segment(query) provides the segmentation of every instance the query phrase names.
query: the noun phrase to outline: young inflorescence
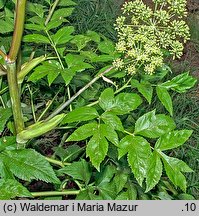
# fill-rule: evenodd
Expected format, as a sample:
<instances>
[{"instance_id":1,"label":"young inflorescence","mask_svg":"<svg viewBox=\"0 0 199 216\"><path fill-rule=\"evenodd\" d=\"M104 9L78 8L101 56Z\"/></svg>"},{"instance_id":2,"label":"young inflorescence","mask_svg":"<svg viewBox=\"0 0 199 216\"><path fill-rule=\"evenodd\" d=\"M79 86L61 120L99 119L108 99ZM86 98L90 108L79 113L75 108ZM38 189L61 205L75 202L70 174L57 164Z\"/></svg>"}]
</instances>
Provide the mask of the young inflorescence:
<instances>
[{"instance_id":1,"label":"young inflorescence","mask_svg":"<svg viewBox=\"0 0 199 216\"><path fill-rule=\"evenodd\" d=\"M162 66L165 56L166 50L173 58L173 59L182 57L184 45L183 44L190 38L189 29L186 23L183 19L187 16L186 5L186 0L152 0L154 4L153 9L143 3L142 0L133 0L135 1L126 2L123 7L123 15L117 18L116 23L116 28L118 35L118 41L116 45L116 50L120 53L122 57L115 60L112 65L119 69L125 69L130 74L134 74L142 70L148 74L153 74L157 68Z\"/></svg>"}]
</instances>

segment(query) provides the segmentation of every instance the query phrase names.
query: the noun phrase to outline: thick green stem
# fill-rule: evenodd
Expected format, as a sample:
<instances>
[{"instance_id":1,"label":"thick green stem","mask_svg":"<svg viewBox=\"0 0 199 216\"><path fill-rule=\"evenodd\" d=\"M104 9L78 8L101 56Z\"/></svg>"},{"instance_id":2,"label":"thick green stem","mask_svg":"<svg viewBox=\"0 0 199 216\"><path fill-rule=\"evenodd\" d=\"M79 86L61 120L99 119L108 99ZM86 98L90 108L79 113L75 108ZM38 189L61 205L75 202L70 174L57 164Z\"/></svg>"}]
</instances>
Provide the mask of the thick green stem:
<instances>
[{"instance_id":1,"label":"thick green stem","mask_svg":"<svg viewBox=\"0 0 199 216\"><path fill-rule=\"evenodd\" d=\"M9 89L11 102L13 114L16 131L17 133L21 132L24 128L24 124L21 107L20 98L18 87L17 77L16 68L16 63L7 63L7 76Z\"/></svg>"},{"instance_id":2,"label":"thick green stem","mask_svg":"<svg viewBox=\"0 0 199 216\"><path fill-rule=\"evenodd\" d=\"M12 40L11 46L7 60L9 62L15 62L16 58L18 54L21 43L21 41L23 33L24 25L25 15L26 1L28 0L17 0L16 8L16 12L15 23L14 32Z\"/></svg>"},{"instance_id":3,"label":"thick green stem","mask_svg":"<svg viewBox=\"0 0 199 216\"><path fill-rule=\"evenodd\" d=\"M16 11L15 24L14 31L11 46L9 53L10 54L6 57L7 67L7 76L9 89L12 108L15 126L16 132L17 134L24 130L24 124L21 107L20 96L17 79L17 75L16 60L21 45L21 41L23 33L24 26L25 14L26 0L17 0L15 13Z\"/></svg>"},{"instance_id":4,"label":"thick green stem","mask_svg":"<svg viewBox=\"0 0 199 216\"><path fill-rule=\"evenodd\" d=\"M56 196L71 195L78 195L80 192L80 190L68 190L64 191L54 191L38 192L33 192L31 193L33 197L48 196Z\"/></svg>"},{"instance_id":5,"label":"thick green stem","mask_svg":"<svg viewBox=\"0 0 199 216\"><path fill-rule=\"evenodd\" d=\"M68 100L59 106L46 120L48 120L52 118L58 114L69 105L82 93L98 80L100 78L107 73L113 69L113 66L111 66L111 67L105 70L105 71L94 78L86 85L82 88L74 95Z\"/></svg>"}]
</instances>

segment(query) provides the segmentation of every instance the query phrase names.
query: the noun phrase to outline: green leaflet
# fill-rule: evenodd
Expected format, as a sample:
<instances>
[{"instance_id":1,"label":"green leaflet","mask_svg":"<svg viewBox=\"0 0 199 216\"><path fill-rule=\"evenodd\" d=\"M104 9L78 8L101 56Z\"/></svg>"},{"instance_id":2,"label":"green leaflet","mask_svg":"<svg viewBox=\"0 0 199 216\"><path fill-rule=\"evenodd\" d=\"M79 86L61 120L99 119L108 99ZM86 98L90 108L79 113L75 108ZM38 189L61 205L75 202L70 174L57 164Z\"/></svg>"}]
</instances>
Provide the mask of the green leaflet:
<instances>
[{"instance_id":1,"label":"green leaflet","mask_svg":"<svg viewBox=\"0 0 199 216\"><path fill-rule=\"evenodd\" d=\"M49 85L50 87L51 85L58 76L60 73L61 72L63 71L61 70L55 70L53 71L49 71L48 75L47 73L47 78Z\"/></svg>"},{"instance_id":2,"label":"green leaflet","mask_svg":"<svg viewBox=\"0 0 199 216\"><path fill-rule=\"evenodd\" d=\"M156 92L159 99L166 109L170 114L172 117L173 115L173 107L172 100L169 93L166 88L161 86L157 86L156 88Z\"/></svg>"},{"instance_id":3,"label":"green leaflet","mask_svg":"<svg viewBox=\"0 0 199 216\"><path fill-rule=\"evenodd\" d=\"M91 60L97 56L97 55L94 51L90 50L86 51L82 50L80 52L81 56L82 56L90 60Z\"/></svg>"},{"instance_id":4,"label":"green leaflet","mask_svg":"<svg viewBox=\"0 0 199 216\"><path fill-rule=\"evenodd\" d=\"M54 11L56 12L54 12L52 17L51 20L63 19L64 17L64 20L66 16L67 17L71 15L74 9L74 7L68 7L66 8L61 8ZM67 21L66 19L65 21Z\"/></svg>"},{"instance_id":5,"label":"green leaflet","mask_svg":"<svg viewBox=\"0 0 199 216\"><path fill-rule=\"evenodd\" d=\"M100 169L100 165L101 163L104 159L107 154L108 150L108 143L106 139L103 135L103 134L96 132L90 140L87 145L86 151L86 155L90 158L91 161L93 166L99 171Z\"/></svg>"},{"instance_id":6,"label":"green leaflet","mask_svg":"<svg viewBox=\"0 0 199 216\"><path fill-rule=\"evenodd\" d=\"M56 176L51 166L50 165L42 155L31 149L23 149L21 150L12 150L8 151L8 150L3 151L0 155L0 161L2 161L9 169L15 176L23 180L30 181L34 179L39 180L41 180L47 182L51 182L56 184L60 183L59 179Z\"/></svg>"},{"instance_id":7,"label":"green leaflet","mask_svg":"<svg viewBox=\"0 0 199 216\"><path fill-rule=\"evenodd\" d=\"M13 23L14 23L12 18L5 18L5 20L2 20L1 18L0 23L0 27L1 25L0 32L2 34L9 33L13 31Z\"/></svg>"},{"instance_id":8,"label":"green leaflet","mask_svg":"<svg viewBox=\"0 0 199 216\"><path fill-rule=\"evenodd\" d=\"M94 123L89 123L79 127L70 135L66 141L68 142L69 141L80 141L85 139L93 135L97 129L97 125L98 126L96 122L92 122Z\"/></svg>"},{"instance_id":9,"label":"green leaflet","mask_svg":"<svg viewBox=\"0 0 199 216\"><path fill-rule=\"evenodd\" d=\"M142 99L141 98L138 94L130 93L119 93L115 98L115 102L114 107L110 110L116 114L124 114L134 110L142 103Z\"/></svg>"},{"instance_id":10,"label":"green leaflet","mask_svg":"<svg viewBox=\"0 0 199 216\"><path fill-rule=\"evenodd\" d=\"M13 179L0 179L0 200L8 200L13 199L17 197L32 197L31 193L20 183L17 181Z\"/></svg>"},{"instance_id":11,"label":"green leaflet","mask_svg":"<svg viewBox=\"0 0 199 216\"><path fill-rule=\"evenodd\" d=\"M111 142L113 144L117 146L119 141L118 140L118 136L114 129L109 125L105 124L100 124L98 127L98 132L99 132L104 136L105 136L107 140Z\"/></svg>"},{"instance_id":12,"label":"green leaflet","mask_svg":"<svg viewBox=\"0 0 199 216\"><path fill-rule=\"evenodd\" d=\"M193 131L191 130L180 130L178 131L172 131L160 137L156 143L155 148L158 149L162 150L162 151L171 149L176 148L180 146L186 142L191 135Z\"/></svg>"},{"instance_id":13,"label":"green leaflet","mask_svg":"<svg viewBox=\"0 0 199 216\"><path fill-rule=\"evenodd\" d=\"M91 58L91 62L109 62L114 60L114 56L102 54L103 55L94 56Z\"/></svg>"},{"instance_id":14,"label":"green leaflet","mask_svg":"<svg viewBox=\"0 0 199 216\"><path fill-rule=\"evenodd\" d=\"M173 79L161 84L161 86L167 88L167 89L171 89L180 93L186 92L186 91L194 86L197 81L197 79L192 76L190 76L188 72L187 73L183 73L178 75L179 76L174 77Z\"/></svg>"},{"instance_id":15,"label":"green leaflet","mask_svg":"<svg viewBox=\"0 0 199 216\"><path fill-rule=\"evenodd\" d=\"M98 49L103 53L109 54L112 55L115 50L115 46L113 42L109 40L105 40L101 42L98 44Z\"/></svg>"},{"instance_id":16,"label":"green leaflet","mask_svg":"<svg viewBox=\"0 0 199 216\"><path fill-rule=\"evenodd\" d=\"M74 162L70 165L60 169L58 172L60 174L66 174L74 178L75 179L80 180L86 183L87 184L89 183L91 176L91 172L90 167L88 161L87 163L84 159L80 160L82 161Z\"/></svg>"},{"instance_id":17,"label":"green leaflet","mask_svg":"<svg viewBox=\"0 0 199 216\"><path fill-rule=\"evenodd\" d=\"M91 40L97 43L99 43L101 39L100 35L94 31L87 30L89 31L86 32L86 36L90 37Z\"/></svg>"},{"instance_id":18,"label":"green leaflet","mask_svg":"<svg viewBox=\"0 0 199 216\"><path fill-rule=\"evenodd\" d=\"M117 193L116 192L115 182L113 180L114 175L117 173L116 167L112 165L107 165L98 173L97 174L95 178L96 180L96 184L99 191L99 196L103 199L107 200L111 200L115 199Z\"/></svg>"},{"instance_id":19,"label":"green leaflet","mask_svg":"<svg viewBox=\"0 0 199 216\"><path fill-rule=\"evenodd\" d=\"M123 189L127 182L128 177L128 173L127 173L120 171L118 172L117 172L113 179L113 184L115 184L116 192L118 194Z\"/></svg>"},{"instance_id":20,"label":"green leaflet","mask_svg":"<svg viewBox=\"0 0 199 216\"><path fill-rule=\"evenodd\" d=\"M44 6L41 4L34 3L30 2L28 2L27 5L27 12L35 13L37 15L42 18L43 18L44 14Z\"/></svg>"},{"instance_id":21,"label":"green leaflet","mask_svg":"<svg viewBox=\"0 0 199 216\"><path fill-rule=\"evenodd\" d=\"M83 35L75 35L71 41L71 43L75 44L77 46L78 50L79 51L83 49L91 39L90 37Z\"/></svg>"},{"instance_id":22,"label":"green leaflet","mask_svg":"<svg viewBox=\"0 0 199 216\"><path fill-rule=\"evenodd\" d=\"M151 150L150 145L144 138L140 137L135 137L131 146L129 146L128 157L128 162L136 179L141 186L144 179L146 176L147 170L149 163L149 158L151 154Z\"/></svg>"},{"instance_id":23,"label":"green leaflet","mask_svg":"<svg viewBox=\"0 0 199 216\"><path fill-rule=\"evenodd\" d=\"M29 24L25 24L25 29L34 30L39 31L43 31L45 28L44 24L40 23L42 24L38 24L28 23Z\"/></svg>"},{"instance_id":24,"label":"green leaflet","mask_svg":"<svg viewBox=\"0 0 199 216\"><path fill-rule=\"evenodd\" d=\"M37 24L44 27L43 31L45 28L45 18L44 18L37 16L33 16L29 18L28 19L27 21L32 23Z\"/></svg>"},{"instance_id":25,"label":"green leaflet","mask_svg":"<svg viewBox=\"0 0 199 216\"><path fill-rule=\"evenodd\" d=\"M79 191L81 192L77 195L76 200L102 200L102 197L101 197L97 195L95 195L95 187L91 186L87 186L85 190Z\"/></svg>"},{"instance_id":26,"label":"green leaflet","mask_svg":"<svg viewBox=\"0 0 199 216\"><path fill-rule=\"evenodd\" d=\"M99 186L98 187L99 192L99 196L102 197L103 200L111 200L115 199L116 195L115 185L111 182L110 183L106 183L102 184Z\"/></svg>"},{"instance_id":27,"label":"green leaflet","mask_svg":"<svg viewBox=\"0 0 199 216\"><path fill-rule=\"evenodd\" d=\"M0 161L0 175L1 179L15 179L14 175L13 174L10 170L8 166L4 163L2 162L4 161Z\"/></svg>"},{"instance_id":28,"label":"green leaflet","mask_svg":"<svg viewBox=\"0 0 199 216\"><path fill-rule=\"evenodd\" d=\"M108 125L104 124L99 124L97 128L93 134L93 136L90 140L87 145L86 151L87 157L88 155L94 167L99 170L101 162L102 162L107 154L108 150L108 144L107 140L108 140L114 144L117 145L118 143L118 138L117 134L114 130L113 128Z\"/></svg>"},{"instance_id":29,"label":"green leaflet","mask_svg":"<svg viewBox=\"0 0 199 216\"><path fill-rule=\"evenodd\" d=\"M114 144L114 145L118 145L118 138L117 134L111 126L104 124L98 124L96 122L92 123L89 123L82 126L81 126L77 129L68 137L67 141L80 141L92 136L92 137L88 143L86 151L87 155L88 156L89 156L93 165L98 169L100 164L104 159L108 151L108 144L107 140Z\"/></svg>"},{"instance_id":30,"label":"green leaflet","mask_svg":"<svg viewBox=\"0 0 199 216\"><path fill-rule=\"evenodd\" d=\"M52 60L53 61L47 61L42 63L42 65L37 66L34 71L30 76L28 80L29 81L35 82L44 77L47 76L48 82L50 86L55 79L62 71L62 69L60 63L56 61Z\"/></svg>"},{"instance_id":31,"label":"green leaflet","mask_svg":"<svg viewBox=\"0 0 199 216\"><path fill-rule=\"evenodd\" d=\"M137 191L137 190L135 186L131 183L128 183L127 185L127 189L124 193L123 190L116 198L116 200L137 200L137 194L138 196Z\"/></svg>"},{"instance_id":32,"label":"green leaflet","mask_svg":"<svg viewBox=\"0 0 199 216\"><path fill-rule=\"evenodd\" d=\"M163 161L165 170L167 175L171 181L176 187L180 187L185 193L187 185L187 184L185 176L181 173L184 172L192 172L193 170L184 162L176 158L169 157L159 150L157 150L157 151L161 157Z\"/></svg>"},{"instance_id":33,"label":"green leaflet","mask_svg":"<svg viewBox=\"0 0 199 216\"><path fill-rule=\"evenodd\" d=\"M155 187L155 186L159 181L162 174L162 163L160 157L156 151L155 150L149 160L149 165L147 170L146 179L146 191L144 192L147 192L151 190L151 189Z\"/></svg>"},{"instance_id":34,"label":"green leaflet","mask_svg":"<svg viewBox=\"0 0 199 216\"><path fill-rule=\"evenodd\" d=\"M29 23L25 23L25 29L29 29L31 30L40 32L45 30L45 18L42 18L38 16L34 16L30 18L26 21Z\"/></svg>"},{"instance_id":35,"label":"green leaflet","mask_svg":"<svg viewBox=\"0 0 199 216\"><path fill-rule=\"evenodd\" d=\"M110 88L106 88L101 94L99 100L99 104L103 110L112 112L113 113L119 115L127 113L136 109L142 102L142 100L139 95L132 93L121 93L114 97L114 93L112 89Z\"/></svg>"},{"instance_id":36,"label":"green leaflet","mask_svg":"<svg viewBox=\"0 0 199 216\"><path fill-rule=\"evenodd\" d=\"M0 0L0 9L4 7L5 1L6 0Z\"/></svg>"},{"instance_id":37,"label":"green leaflet","mask_svg":"<svg viewBox=\"0 0 199 216\"><path fill-rule=\"evenodd\" d=\"M104 122L105 124L109 125L116 130L120 131L124 131L124 129L121 121L119 117L113 113L109 112L104 112L101 116L101 118Z\"/></svg>"},{"instance_id":38,"label":"green leaflet","mask_svg":"<svg viewBox=\"0 0 199 216\"><path fill-rule=\"evenodd\" d=\"M161 114L155 115L155 110L152 111L147 113L142 116L136 121L135 125L135 129L134 133L140 135L150 138L157 138L173 130L176 126L174 120L170 117L163 114Z\"/></svg>"},{"instance_id":39,"label":"green leaflet","mask_svg":"<svg viewBox=\"0 0 199 216\"><path fill-rule=\"evenodd\" d=\"M181 194L177 197L181 200L195 200L195 197L193 195L189 194L181 193L183 194Z\"/></svg>"},{"instance_id":40,"label":"green leaflet","mask_svg":"<svg viewBox=\"0 0 199 216\"><path fill-rule=\"evenodd\" d=\"M57 31L56 34L53 35L52 38L54 42L56 45L59 44L63 44L69 41L74 37L70 35L75 31L73 30L75 30L73 26L66 26L62 28Z\"/></svg>"},{"instance_id":41,"label":"green leaflet","mask_svg":"<svg viewBox=\"0 0 199 216\"><path fill-rule=\"evenodd\" d=\"M85 107L81 107L74 110L68 113L64 119L62 120L62 124L64 124L74 122L78 122L90 120L97 118L99 115L95 108L86 106Z\"/></svg>"},{"instance_id":42,"label":"green leaflet","mask_svg":"<svg viewBox=\"0 0 199 216\"><path fill-rule=\"evenodd\" d=\"M9 108L2 108L1 106L0 111L0 131L1 133L4 129L5 125L8 120L12 115L12 110Z\"/></svg>"},{"instance_id":43,"label":"green leaflet","mask_svg":"<svg viewBox=\"0 0 199 216\"><path fill-rule=\"evenodd\" d=\"M58 28L61 24L62 26L62 24L64 20L62 19L54 19L50 21L49 22L46 26L47 27L45 27L47 31L50 31L51 29Z\"/></svg>"},{"instance_id":44,"label":"green leaflet","mask_svg":"<svg viewBox=\"0 0 199 216\"><path fill-rule=\"evenodd\" d=\"M140 93L145 97L149 104L151 104L151 102L153 94L153 88L150 82L146 81L141 81L140 84L137 80L133 79L131 81L131 85L134 89L134 87L137 88Z\"/></svg>"},{"instance_id":45,"label":"green leaflet","mask_svg":"<svg viewBox=\"0 0 199 216\"><path fill-rule=\"evenodd\" d=\"M60 0L58 4L58 6L73 6L77 5L74 1L70 0Z\"/></svg>"},{"instance_id":46,"label":"green leaflet","mask_svg":"<svg viewBox=\"0 0 199 216\"><path fill-rule=\"evenodd\" d=\"M69 69L70 68L74 66L78 65L84 62L85 58L84 56L72 54L70 53L66 55L65 57L65 61L67 64Z\"/></svg>"},{"instance_id":47,"label":"green leaflet","mask_svg":"<svg viewBox=\"0 0 199 216\"><path fill-rule=\"evenodd\" d=\"M171 181L176 187L180 187L185 193L187 185L187 184L185 176L178 170L172 167L172 164L168 163L164 161L163 160L164 164L164 167L166 171L167 176L168 176Z\"/></svg>"},{"instance_id":48,"label":"green leaflet","mask_svg":"<svg viewBox=\"0 0 199 216\"><path fill-rule=\"evenodd\" d=\"M104 183L109 183L113 177L116 173L117 171L115 166L113 165L106 165L108 166L104 166L102 170L99 172L97 172L96 177L96 185L100 186L101 185L106 184Z\"/></svg>"},{"instance_id":49,"label":"green leaflet","mask_svg":"<svg viewBox=\"0 0 199 216\"><path fill-rule=\"evenodd\" d=\"M29 34L31 35L26 35L23 37L23 41L26 42L43 43L46 44L50 44L50 43L49 39L45 36L40 34Z\"/></svg>"},{"instance_id":50,"label":"green leaflet","mask_svg":"<svg viewBox=\"0 0 199 216\"><path fill-rule=\"evenodd\" d=\"M182 172L193 172L193 170L183 161L176 158L170 157L166 155L162 152L160 150L156 150L161 156L162 159L169 164L171 164L173 167Z\"/></svg>"},{"instance_id":51,"label":"green leaflet","mask_svg":"<svg viewBox=\"0 0 199 216\"><path fill-rule=\"evenodd\" d=\"M59 156L60 157L62 161L67 162L71 162L75 160L77 158L84 152L84 148L79 147L78 145L74 144L75 145L71 145L65 148L64 146L64 148L59 146L58 147L54 147L53 150L55 151L55 155Z\"/></svg>"},{"instance_id":52,"label":"green leaflet","mask_svg":"<svg viewBox=\"0 0 199 216\"><path fill-rule=\"evenodd\" d=\"M74 70L67 68L63 70L61 70L61 75L64 80L66 87L68 85L76 74L76 71L72 71Z\"/></svg>"},{"instance_id":53,"label":"green leaflet","mask_svg":"<svg viewBox=\"0 0 199 216\"><path fill-rule=\"evenodd\" d=\"M114 93L112 88L108 88L104 90L101 94L99 99L99 103L100 107L104 110L111 110L112 107L114 103Z\"/></svg>"},{"instance_id":54,"label":"green leaflet","mask_svg":"<svg viewBox=\"0 0 199 216\"><path fill-rule=\"evenodd\" d=\"M71 54L67 54L65 57L65 62L67 63L68 67L68 69L70 69L74 72L80 72L85 70L86 69L93 68L93 66L91 64L84 62L85 58L84 56Z\"/></svg>"},{"instance_id":55,"label":"green leaflet","mask_svg":"<svg viewBox=\"0 0 199 216\"><path fill-rule=\"evenodd\" d=\"M16 149L16 137L12 136L7 136L0 138L0 152L4 151L5 149L7 150L11 150Z\"/></svg>"},{"instance_id":56,"label":"green leaflet","mask_svg":"<svg viewBox=\"0 0 199 216\"><path fill-rule=\"evenodd\" d=\"M127 136L126 136L120 140L118 147L118 157L119 159L123 156L128 153L129 147L133 144L134 140L134 137L129 135Z\"/></svg>"},{"instance_id":57,"label":"green leaflet","mask_svg":"<svg viewBox=\"0 0 199 216\"><path fill-rule=\"evenodd\" d=\"M128 153L128 162L131 167L133 173L139 184L142 185L142 183L146 175L149 163L149 159L151 155L151 151L150 144L143 138L139 136L132 136L128 135L121 140L118 146L119 148L118 147L119 158L120 158L127 153Z\"/></svg>"}]
</instances>

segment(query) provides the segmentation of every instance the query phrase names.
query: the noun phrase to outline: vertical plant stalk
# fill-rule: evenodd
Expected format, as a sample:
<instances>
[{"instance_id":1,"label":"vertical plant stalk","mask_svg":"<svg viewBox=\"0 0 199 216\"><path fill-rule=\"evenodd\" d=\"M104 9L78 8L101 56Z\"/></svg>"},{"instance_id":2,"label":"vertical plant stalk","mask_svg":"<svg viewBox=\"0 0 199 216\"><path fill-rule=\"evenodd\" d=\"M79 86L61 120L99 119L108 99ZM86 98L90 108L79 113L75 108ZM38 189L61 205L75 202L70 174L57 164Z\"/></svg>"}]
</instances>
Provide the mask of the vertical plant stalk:
<instances>
[{"instance_id":1,"label":"vertical plant stalk","mask_svg":"<svg viewBox=\"0 0 199 216\"><path fill-rule=\"evenodd\" d=\"M7 61L9 62L13 62L15 61L19 51L19 49L21 45L21 41L23 33L24 25L25 15L26 1L28 0L17 0L16 11L15 23L14 32L12 40L11 46L8 57L7 56Z\"/></svg>"},{"instance_id":2,"label":"vertical plant stalk","mask_svg":"<svg viewBox=\"0 0 199 216\"><path fill-rule=\"evenodd\" d=\"M16 70L16 62L7 64L7 76L9 89L11 102L13 114L16 131L17 133L21 132L24 128L24 124L22 112L21 108L20 97L18 89L17 75Z\"/></svg>"},{"instance_id":3,"label":"vertical plant stalk","mask_svg":"<svg viewBox=\"0 0 199 216\"><path fill-rule=\"evenodd\" d=\"M18 89L17 74L16 60L21 45L21 41L23 33L25 16L26 0L17 0L15 12L16 13L15 20L14 32L13 34L11 46L8 56L6 57L7 75L9 89L12 108L15 126L16 132L17 133L21 132L24 128L24 124L21 106L19 88Z\"/></svg>"}]
</instances>

